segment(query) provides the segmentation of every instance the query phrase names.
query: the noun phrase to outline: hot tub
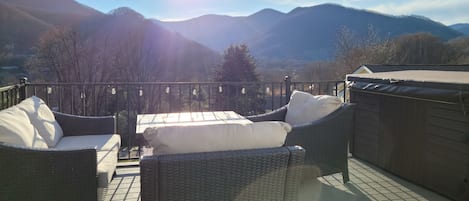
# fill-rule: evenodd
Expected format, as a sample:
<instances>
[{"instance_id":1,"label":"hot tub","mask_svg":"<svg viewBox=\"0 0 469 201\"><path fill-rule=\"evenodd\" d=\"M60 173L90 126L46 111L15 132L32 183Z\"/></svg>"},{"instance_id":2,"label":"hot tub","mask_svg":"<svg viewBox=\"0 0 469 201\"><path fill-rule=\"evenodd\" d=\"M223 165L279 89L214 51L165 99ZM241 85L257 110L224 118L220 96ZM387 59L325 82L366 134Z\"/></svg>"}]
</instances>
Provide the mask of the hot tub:
<instances>
[{"instance_id":1,"label":"hot tub","mask_svg":"<svg viewBox=\"0 0 469 201\"><path fill-rule=\"evenodd\" d=\"M441 71L417 71L399 71L369 74L356 74L348 75L347 79L350 83L350 101L357 104L355 116L354 131L350 144L350 149L354 157L360 158L399 176L453 199L463 201L469 200L469 83L469 72Z\"/></svg>"}]
</instances>

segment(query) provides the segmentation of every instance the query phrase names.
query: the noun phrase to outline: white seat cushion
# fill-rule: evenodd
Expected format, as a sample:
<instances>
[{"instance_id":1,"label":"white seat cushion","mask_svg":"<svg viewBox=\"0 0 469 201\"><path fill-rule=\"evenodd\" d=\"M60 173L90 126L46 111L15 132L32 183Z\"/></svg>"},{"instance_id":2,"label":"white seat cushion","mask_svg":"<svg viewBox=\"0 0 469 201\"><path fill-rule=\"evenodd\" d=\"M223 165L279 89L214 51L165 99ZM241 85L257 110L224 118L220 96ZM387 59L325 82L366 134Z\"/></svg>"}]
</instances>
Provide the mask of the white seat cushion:
<instances>
[{"instance_id":1,"label":"white seat cushion","mask_svg":"<svg viewBox=\"0 0 469 201\"><path fill-rule=\"evenodd\" d=\"M342 102L340 98L336 96L322 95L314 96L308 93L299 91L293 91L289 104L287 106L287 111L285 119L286 122L294 126L313 122L326 116L336 110L341 106Z\"/></svg>"},{"instance_id":2,"label":"white seat cushion","mask_svg":"<svg viewBox=\"0 0 469 201\"><path fill-rule=\"evenodd\" d=\"M21 102L17 105L18 108L26 112L32 125L37 129L39 133L44 139L49 147L55 147L57 143L63 135L63 132L60 126L55 119L54 115L45 102L36 96L31 97L26 99Z\"/></svg>"},{"instance_id":3,"label":"white seat cushion","mask_svg":"<svg viewBox=\"0 0 469 201\"><path fill-rule=\"evenodd\" d=\"M279 147L283 145L287 134L291 129L290 125L284 122L272 122L260 122L245 124L223 124L197 125L173 126L147 128L143 134L145 138L153 148L153 153L159 155L166 154L187 153L206 152L262 148Z\"/></svg>"},{"instance_id":4,"label":"white seat cushion","mask_svg":"<svg viewBox=\"0 0 469 201\"><path fill-rule=\"evenodd\" d=\"M111 181L113 175L116 169L117 164L118 160L118 155L119 149L115 149L111 150L106 150L98 151L97 154L97 165L98 183L98 187L101 187L106 188Z\"/></svg>"},{"instance_id":5,"label":"white seat cushion","mask_svg":"<svg viewBox=\"0 0 469 201\"><path fill-rule=\"evenodd\" d=\"M48 148L48 147L44 139L40 136L38 132L33 126L30 122L27 114L23 111L15 107L12 107L7 109L0 111L0 142L3 142L7 144L26 147L31 148Z\"/></svg>"},{"instance_id":6,"label":"white seat cushion","mask_svg":"<svg viewBox=\"0 0 469 201\"><path fill-rule=\"evenodd\" d=\"M118 152L121 144L121 140L119 135L115 134L111 134L107 135L93 135L75 136L71 136L63 137L59 142L56 147L56 149L67 150L82 149L89 148L93 148L97 150L97 165L98 183L98 187L102 188L106 188L111 180L116 168L118 158Z\"/></svg>"},{"instance_id":7,"label":"white seat cushion","mask_svg":"<svg viewBox=\"0 0 469 201\"><path fill-rule=\"evenodd\" d=\"M59 142L55 148L63 150L93 148L97 150L112 150L120 147L121 141L120 136L116 134L107 134L105 135L94 135L72 136L67 136L62 138Z\"/></svg>"}]
</instances>

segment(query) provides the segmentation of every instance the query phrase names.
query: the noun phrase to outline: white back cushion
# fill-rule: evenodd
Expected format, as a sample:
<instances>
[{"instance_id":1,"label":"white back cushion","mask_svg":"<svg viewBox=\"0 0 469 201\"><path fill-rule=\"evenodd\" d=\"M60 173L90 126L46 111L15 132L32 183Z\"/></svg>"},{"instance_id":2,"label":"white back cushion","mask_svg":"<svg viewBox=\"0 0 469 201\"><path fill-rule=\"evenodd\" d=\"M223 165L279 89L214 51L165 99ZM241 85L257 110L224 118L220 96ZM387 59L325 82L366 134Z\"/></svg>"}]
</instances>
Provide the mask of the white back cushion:
<instances>
[{"instance_id":1,"label":"white back cushion","mask_svg":"<svg viewBox=\"0 0 469 201\"><path fill-rule=\"evenodd\" d=\"M153 153L158 155L165 154L187 153L221 151L276 147L283 146L287 133L291 130L291 126L284 122L271 122L259 122L247 124L222 124L200 125L172 126L147 128L143 134L146 139L153 148Z\"/></svg>"},{"instance_id":2,"label":"white back cushion","mask_svg":"<svg viewBox=\"0 0 469 201\"><path fill-rule=\"evenodd\" d=\"M316 120L320 119L326 116L336 110L341 106L342 102L340 98L336 96L322 95L314 96L308 93L299 91L293 91L289 104L287 106L287 111L285 119L286 122L294 126L312 122Z\"/></svg>"},{"instance_id":3,"label":"white back cushion","mask_svg":"<svg viewBox=\"0 0 469 201\"><path fill-rule=\"evenodd\" d=\"M57 143L63 135L63 132L60 126L55 119L54 115L45 102L36 96L31 97L26 99L21 102L17 105L18 108L26 112L27 116L28 115L32 125L37 129L39 133L44 139L49 147L55 147Z\"/></svg>"},{"instance_id":4,"label":"white back cushion","mask_svg":"<svg viewBox=\"0 0 469 201\"><path fill-rule=\"evenodd\" d=\"M3 142L7 144L26 147L33 148L48 148L48 147L44 140L30 122L28 117L25 112L21 110L16 107L12 107L7 109L0 111L0 142Z\"/></svg>"}]
</instances>

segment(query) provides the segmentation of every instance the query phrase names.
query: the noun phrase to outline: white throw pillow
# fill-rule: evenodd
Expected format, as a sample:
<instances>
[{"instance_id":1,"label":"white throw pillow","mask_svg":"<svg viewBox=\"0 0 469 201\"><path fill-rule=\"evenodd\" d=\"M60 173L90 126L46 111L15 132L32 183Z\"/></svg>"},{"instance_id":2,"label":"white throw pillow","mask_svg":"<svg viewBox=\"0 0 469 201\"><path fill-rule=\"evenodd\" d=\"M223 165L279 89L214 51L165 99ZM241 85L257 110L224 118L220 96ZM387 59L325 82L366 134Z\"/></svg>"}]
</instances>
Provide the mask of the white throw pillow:
<instances>
[{"instance_id":1,"label":"white throw pillow","mask_svg":"<svg viewBox=\"0 0 469 201\"><path fill-rule=\"evenodd\" d=\"M0 111L0 141L7 144L26 147L33 148L48 148L48 147L44 140L30 122L27 114L23 111L15 107L12 107L7 109Z\"/></svg>"},{"instance_id":2,"label":"white throw pillow","mask_svg":"<svg viewBox=\"0 0 469 201\"><path fill-rule=\"evenodd\" d=\"M32 125L37 129L39 133L44 139L49 147L55 147L57 143L63 135L63 132L60 126L55 119L54 115L50 109L43 100L35 96L26 99L21 102L17 105L18 108L26 112Z\"/></svg>"},{"instance_id":3,"label":"white throw pillow","mask_svg":"<svg viewBox=\"0 0 469 201\"><path fill-rule=\"evenodd\" d=\"M320 119L326 116L336 110L341 106L342 102L340 98L336 96L322 95L314 96L308 93L299 91L294 91L292 95L289 103L287 106L287 111L285 119L286 122L294 126L312 122L316 120Z\"/></svg>"},{"instance_id":4,"label":"white throw pillow","mask_svg":"<svg viewBox=\"0 0 469 201\"><path fill-rule=\"evenodd\" d=\"M283 146L287 133L291 130L291 126L284 122L259 122L247 124L222 124L200 125L172 126L150 128L146 129L143 135L153 148L153 153L158 155L167 154L187 153L206 152L233 150L263 148L278 147Z\"/></svg>"}]
</instances>

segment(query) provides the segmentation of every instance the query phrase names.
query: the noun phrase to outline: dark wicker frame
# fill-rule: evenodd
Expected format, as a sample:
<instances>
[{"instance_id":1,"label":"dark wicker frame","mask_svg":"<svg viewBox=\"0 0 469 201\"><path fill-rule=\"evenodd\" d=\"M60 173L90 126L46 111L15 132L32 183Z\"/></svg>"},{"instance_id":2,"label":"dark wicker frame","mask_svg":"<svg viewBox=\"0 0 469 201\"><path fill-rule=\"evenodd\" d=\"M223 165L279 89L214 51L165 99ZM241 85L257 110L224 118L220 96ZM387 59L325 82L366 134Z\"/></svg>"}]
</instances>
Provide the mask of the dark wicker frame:
<instances>
[{"instance_id":1,"label":"dark wicker frame","mask_svg":"<svg viewBox=\"0 0 469 201\"><path fill-rule=\"evenodd\" d=\"M301 178L301 170L304 160L304 149L298 146L291 147L213 152L147 156L143 157L140 162L141 186L142 201L181 201L185 200L200 201L221 201L244 200L269 201L296 201Z\"/></svg>"},{"instance_id":2,"label":"dark wicker frame","mask_svg":"<svg viewBox=\"0 0 469 201\"><path fill-rule=\"evenodd\" d=\"M313 122L297 126L293 126L292 130L287 136L285 143L286 146L299 145L306 149L305 164L313 168L319 168L319 175L321 176L336 173L342 173L344 183L349 182L348 165L348 141L353 132L354 104L347 103L344 104L338 109L327 116ZM287 105L277 110L265 114L254 116L248 116L247 118L254 122L263 121L285 121L285 117L287 112ZM310 174L303 173L305 176Z\"/></svg>"},{"instance_id":3,"label":"dark wicker frame","mask_svg":"<svg viewBox=\"0 0 469 201\"><path fill-rule=\"evenodd\" d=\"M39 201L63 200L72 201L92 201L98 199L96 149L66 150L25 148L0 144L0 200L17 200L26 201L30 200ZM54 113L56 118L63 130L65 136L104 134L114 134L116 131L116 122L114 116L100 117L87 117L63 114L64 113Z\"/></svg>"}]
</instances>

